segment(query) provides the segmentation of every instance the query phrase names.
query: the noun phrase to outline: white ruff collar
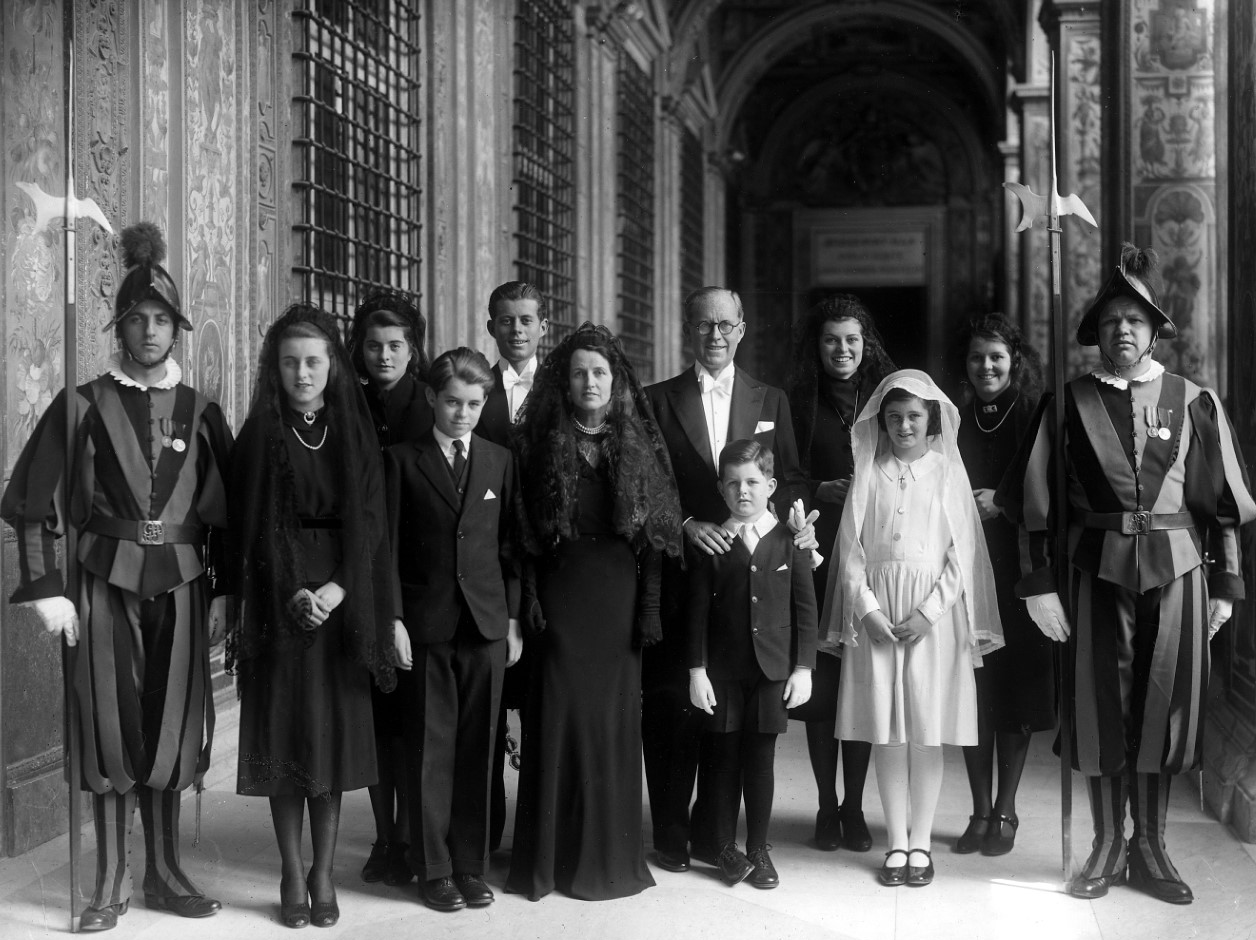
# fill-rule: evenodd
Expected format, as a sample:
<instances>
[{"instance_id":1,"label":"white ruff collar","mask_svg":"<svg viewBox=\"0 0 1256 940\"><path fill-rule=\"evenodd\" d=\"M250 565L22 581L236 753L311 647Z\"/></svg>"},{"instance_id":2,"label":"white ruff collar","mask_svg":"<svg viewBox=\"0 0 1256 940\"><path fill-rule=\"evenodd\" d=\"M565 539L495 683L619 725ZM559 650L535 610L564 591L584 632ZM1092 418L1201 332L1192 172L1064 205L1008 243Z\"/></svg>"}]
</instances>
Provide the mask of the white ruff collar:
<instances>
[{"instance_id":1,"label":"white ruff collar","mask_svg":"<svg viewBox=\"0 0 1256 940\"><path fill-rule=\"evenodd\" d=\"M166 374L160 381L147 386L133 379L122 370L122 352L116 352L110 357L108 372L122 386L145 390L151 389L160 390L172 389L180 383L182 378L182 372L178 362L171 358L166 358Z\"/></svg>"},{"instance_id":2,"label":"white ruff collar","mask_svg":"<svg viewBox=\"0 0 1256 940\"><path fill-rule=\"evenodd\" d=\"M1149 368L1138 376L1128 379L1114 375L1103 369L1096 369L1090 374L1097 380L1121 390L1128 389L1130 382L1149 382L1159 378L1165 371L1164 365L1155 360L1150 360Z\"/></svg>"}]
</instances>

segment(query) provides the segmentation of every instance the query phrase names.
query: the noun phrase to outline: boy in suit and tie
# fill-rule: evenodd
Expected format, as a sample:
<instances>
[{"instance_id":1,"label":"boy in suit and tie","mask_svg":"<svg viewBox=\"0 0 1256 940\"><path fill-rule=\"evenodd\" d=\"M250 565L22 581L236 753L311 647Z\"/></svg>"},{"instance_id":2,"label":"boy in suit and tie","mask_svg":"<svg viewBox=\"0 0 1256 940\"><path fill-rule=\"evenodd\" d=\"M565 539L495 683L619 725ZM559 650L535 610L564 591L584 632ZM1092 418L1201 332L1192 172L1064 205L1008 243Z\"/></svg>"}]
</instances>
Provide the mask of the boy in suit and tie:
<instances>
[{"instance_id":1,"label":"boy in suit and tie","mask_svg":"<svg viewBox=\"0 0 1256 940\"><path fill-rule=\"evenodd\" d=\"M736 440L724 447L719 456L719 490L730 515L720 528L730 548L722 554L696 554L690 582L687 635L690 701L707 715L704 729L711 757L709 767L713 832L719 851L717 866L724 881L731 886L747 879L757 888L774 889L780 881L769 855L767 839L774 789L774 753L777 734L787 731L787 709L806 703L810 696L817 641L817 614L810 554L795 547L792 533L768 511L768 501L776 489L772 449L754 440ZM744 794L747 834L745 855L735 845L738 789Z\"/></svg>"},{"instance_id":2,"label":"boy in suit and tie","mask_svg":"<svg viewBox=\"0 0 1256 940\"><path fill-rule=\"evenodd\" d=\"M493 380L487 361L478 351L461 348L441 354L431 368L427 396L435 415L434 427L416 441L394 445L385 454L400 599L404 618L394 625L399 665L415 672L407 736L412 837L408 860L421 881L420 893L428 907L444 912L491 904L495 896L482 879L487 869L490 773L504 669L518 660L522 647L518 615L521 595L514 544L515 461L509 450L472 435Z\"/></svg>"}]
</instances>

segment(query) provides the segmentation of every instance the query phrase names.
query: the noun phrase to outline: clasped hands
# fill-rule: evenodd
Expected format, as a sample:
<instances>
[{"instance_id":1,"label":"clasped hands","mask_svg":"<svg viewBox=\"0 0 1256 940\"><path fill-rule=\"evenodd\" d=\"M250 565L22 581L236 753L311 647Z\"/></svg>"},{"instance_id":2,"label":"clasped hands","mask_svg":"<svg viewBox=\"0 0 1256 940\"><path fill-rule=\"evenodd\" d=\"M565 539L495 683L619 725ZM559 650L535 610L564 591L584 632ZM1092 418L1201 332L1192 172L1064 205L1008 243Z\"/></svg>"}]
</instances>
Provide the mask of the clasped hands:
<instances>
[{"instance_id":1,"label":"clasped hands","mask_svg":"<svg viewBox=\"0 0 1256 940\"><path fill-rule=\"evenodd\" d=\"M393 619L393 636L398 668L407 671L413 667L413 652L408 632L401 619ZM523 642L520 621L511 617L508 621L506 668L512 667L518 662L522 654Z\"/></svg>"},{"instance_id":2,"label":"clasped hands","mask_svg":"<svg viewBox=\"0 0 1256 940\"><path fill-rule=\"evenodd\" d=\"M861 626L873 644L893 643L900 642L914 645L922 640L932 628L933 624L918 611L914 610L910 616L900 623L892 623L882 610L878 609L869 612L860 619Z\"/></svg>"},{"instance_id":3,"label":"clasped hands","mask_svg":"<svg viewBox=\"0 0 1256 940\"><path fill-rule=\"evenodd\" d=\"M713 716L716 703L713 687L704 667L690 668L689 696L693 706ZM812 671L804 667L796 667L786 681L782 696L787 708L794 708L804 704L810 699L812 691Z\"/></svg>"},{"instance_id":4,"label":"clasped hands","mask_svg":"<svg viewBox=\"0 0 1256 940\"><path fill-rule=\"evenodd\" d=\"M345 590L334 581L329 581L315 590L304 588L297 591L289 601L289 608L294 614L299 623L307 630L313 630L325 622L330 614L345 598Z\"/></svg>"}]
</instances>

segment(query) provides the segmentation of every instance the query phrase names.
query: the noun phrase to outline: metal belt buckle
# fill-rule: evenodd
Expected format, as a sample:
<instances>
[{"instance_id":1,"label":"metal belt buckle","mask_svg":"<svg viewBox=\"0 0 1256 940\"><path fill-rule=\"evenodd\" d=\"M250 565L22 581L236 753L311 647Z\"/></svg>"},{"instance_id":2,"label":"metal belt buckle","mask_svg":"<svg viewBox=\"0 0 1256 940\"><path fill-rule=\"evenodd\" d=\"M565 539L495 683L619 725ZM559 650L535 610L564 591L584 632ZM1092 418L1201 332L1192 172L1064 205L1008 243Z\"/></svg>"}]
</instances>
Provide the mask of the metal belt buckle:
<instances>
[{"instance_id":1,"label":"metal belt buckle","mask_svg":"<svg viewBox=\"0 0 1256 940\"><path fill-rule=\"evenodd\" d=\"M1133 511L1124 514L1123 521L1122 533L1128 535L1144 535L1150 532L1151 516L1151 511Z\"/></svg>"},{"instance_id":2,"label":"metal belt buckle","mask_svg":"<svg viewBox=\"0 0 1256 940\"><path fill-rule=\"evenodd\" d=\"M159 520L142 520L137 523L137 542L141 545L163 545L165 540L164 531L164 523Z\"/></svg>"}]
</instances>

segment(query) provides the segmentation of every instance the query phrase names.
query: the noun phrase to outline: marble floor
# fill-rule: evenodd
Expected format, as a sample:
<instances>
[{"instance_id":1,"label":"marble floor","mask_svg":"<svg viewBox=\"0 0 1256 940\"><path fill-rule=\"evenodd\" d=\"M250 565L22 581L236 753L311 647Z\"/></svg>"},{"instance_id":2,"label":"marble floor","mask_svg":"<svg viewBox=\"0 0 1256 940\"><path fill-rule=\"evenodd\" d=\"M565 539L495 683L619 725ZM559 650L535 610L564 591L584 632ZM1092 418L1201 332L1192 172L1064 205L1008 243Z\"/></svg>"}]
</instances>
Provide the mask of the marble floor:
<instances>
[{"instance_id":1,"label":"marble floor","mask_svg":"<svg viewBox=\"0 0 1256 940\"><path fill-rule=\"evenodd\" d=\"M703 865L681 875L654 869L657 886L634 899L589 904L554 894L536 903L500 891L509 859L506 851L495 854L489 881L499 891L497 902L485 909L440 915L421 906L414 890L362 884L358 875L374 833L366 792L345 796L337 874L342 920L328 932L339 937L384 938L437 935L456 938L718 938L906 940L1005 940L1164 940L1199 937L1215 940L1256 940L1256 847L1244 845L1201 809L1194 781L1180 780L1173 795L1168 840L1175 861L1198 898L1192 905L1175 908L1128 888L1116 888L1103 900L1085 903L1060 893L1058 770L1045 735L1035 740L1019 801L1020 832L1015 852L1002 858L953 855L949 847L965 826L969 809L961 755L948 748L944 793L935 828L936 882L923 889L881 887L874 876L885 849L879 844L867 854L819 852L810 845L814 814L813 789L802 730L796 725L778 746L776 806L772 831L773 855L783 882L777 890L760 891L744 885L729 889ZM233 795L234 754L224 748L217 758L204 796L202 842L192 847L192 800L184 801L184 864L200 886L223 901L224 911L204 921L184 921L145 909L139 898L112 936L156 938L278 938L292 935L277 922L278 861L266 801ZM14 859L0 859L0 935L7 940L43 937L67 931L68 845L64 836ZM1089 823L1082 790L1077 786L1074 800L1081 814L1074 830L1075 857L1083 859L1089 847ZM870 778L865 805L875 839L884 838L874 780ZM134 865L142 866L142 843L137 823ZM219 728L218 741L234 739L234 728ZM91 829L84 836L85 855L91 859Z\"/></svg>"}]
</instances>

